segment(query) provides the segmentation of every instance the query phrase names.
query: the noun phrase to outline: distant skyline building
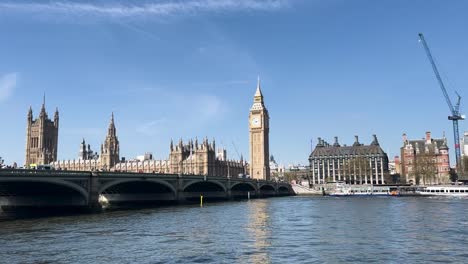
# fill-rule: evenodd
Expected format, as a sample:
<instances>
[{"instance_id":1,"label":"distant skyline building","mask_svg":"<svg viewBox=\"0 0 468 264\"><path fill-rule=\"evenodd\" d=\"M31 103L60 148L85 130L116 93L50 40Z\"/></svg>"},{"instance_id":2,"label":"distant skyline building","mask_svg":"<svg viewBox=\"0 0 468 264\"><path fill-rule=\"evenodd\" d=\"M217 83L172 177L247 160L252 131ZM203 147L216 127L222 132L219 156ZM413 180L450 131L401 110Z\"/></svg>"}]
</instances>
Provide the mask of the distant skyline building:
<instances>
[{"instance_id":1,"label":"distant skyline building","mask_svg":"<svg viewBox=\"0 0 468 264\"><path fill-rule=\"evenodd\" d=\"M49 163L57 160L58 139L59 121L59 114L58 109L56 109L53 120L49 119L45 106L45 95L44 97L39 117L33 120L33 114L32 107L29 108L27 119L25 167L29 168L34 164L38 165L49 164Z\"/></svg>"},{"instance_id":2,"label":"distant skyline building","mask_svg":"<svg viewBox=\"0 0 468 264\"><path fill-rule=\"evenodd\" d=\"M389 160L387 155L380 146L376 136L377 135L373 135L373 140L370 145L360 144L358 136L355 136L355 143L351 146L341 146L336 136L334 144L330 144L321 138L318 138L318 143L315 148L309 156L310 168L312 175L311 184L323 184L327 182L345 181L350 184L385 184L385 177L389 174L388 167Z\"/></svg>"},{"instance_id":3,"label":"distant skyline building","mask_svg":"<svg viewBox=\"0 0 468 264\"><path fill-rule=\"evenodd\" d=\"M403 178L405 178L407 183L416 184L440 184L449 183L450 166L449 162L449 150L446 137L437 139L432 137L431 132L427 131L425 138L416 140L409 140L406 134L403 134L403 145L401 148L401 174ZM433 173L425 172L428 170L433 170ZM431 174L430 176L425 174Z\"/></svg>"},{"instance_id":4,"label":"distant skyline building","mask_svg":"<svg viewBox=\"0 0 468 264\"><path fill-rule=\"evenodd\" d=\"M462 151L462 156L468 156L468 131L465 131L463 136L461 140L462 142L461 141Z\"/></svg>"},{"instance_id":5,"label":"distant skyline building","mask_svg":"<svg viewBox=\"0 0 468 264\"><path fill-rule=\"evenodd\" d=\"M269 165L270 169L271 177L280 177L284 176L285 168L285 166L277 163L273 155L270 155L270 160Z\"/></svg>"}]
</instances>

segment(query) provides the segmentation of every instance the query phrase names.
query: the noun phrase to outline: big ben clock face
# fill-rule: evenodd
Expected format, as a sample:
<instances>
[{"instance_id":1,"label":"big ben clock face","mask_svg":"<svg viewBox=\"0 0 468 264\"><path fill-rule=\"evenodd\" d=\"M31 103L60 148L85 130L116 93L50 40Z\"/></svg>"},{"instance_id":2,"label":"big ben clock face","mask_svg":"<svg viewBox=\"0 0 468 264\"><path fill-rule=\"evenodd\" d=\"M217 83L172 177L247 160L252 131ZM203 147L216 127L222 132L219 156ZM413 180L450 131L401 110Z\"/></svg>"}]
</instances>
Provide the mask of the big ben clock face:
<instances>
[{"instance_id":1,"label":"big ben clock face","mask_svg":"<svg viewBox=\"0 0 468 264\"><path fill-rule=\"evenodd\" d=\"M260 127L261 123L260 122L260 118L258 117L253 117L251 121L252 128L253 127Z\"/></svg>"}]
</instances>

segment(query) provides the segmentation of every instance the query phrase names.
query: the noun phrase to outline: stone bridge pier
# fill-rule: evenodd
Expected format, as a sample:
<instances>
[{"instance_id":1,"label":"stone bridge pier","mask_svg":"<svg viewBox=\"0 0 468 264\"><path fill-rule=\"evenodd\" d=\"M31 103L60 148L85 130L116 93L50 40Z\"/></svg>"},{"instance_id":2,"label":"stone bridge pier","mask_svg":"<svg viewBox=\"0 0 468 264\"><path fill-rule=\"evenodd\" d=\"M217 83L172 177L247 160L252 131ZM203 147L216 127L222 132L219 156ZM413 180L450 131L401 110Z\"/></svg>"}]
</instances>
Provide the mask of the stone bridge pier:
<instances>
[{"instance_id":1,"label":"stone bridge pier","mask_svg":"<svg viewBox=\"0 0 468 264\"><path fill-rule=\"evenodd\" d=\"M57 171L23 170L0 170L0 210L6 211L24 208L65 208L89 210L93 211L100 210L104 207L125 204L170 204L200 201L200 196L209 201L237 199L260 198L294 195L292 188L288 183L268 181L261 181L241 178L209 177L201 175L189 175L107 172L79 172Z\"/></svg>"}]
</instances>

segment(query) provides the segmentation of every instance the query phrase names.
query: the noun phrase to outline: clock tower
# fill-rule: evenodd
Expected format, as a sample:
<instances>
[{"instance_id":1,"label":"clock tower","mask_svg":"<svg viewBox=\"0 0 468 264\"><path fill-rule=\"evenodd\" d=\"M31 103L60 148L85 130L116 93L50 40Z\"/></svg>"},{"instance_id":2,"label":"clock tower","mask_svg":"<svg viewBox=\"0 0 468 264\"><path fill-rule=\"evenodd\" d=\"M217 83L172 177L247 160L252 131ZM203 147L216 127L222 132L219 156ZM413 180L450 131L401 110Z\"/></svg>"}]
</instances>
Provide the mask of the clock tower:
<instances>
[{"instance_id":1,"label":"clock tower","mask_svg":"<svg viewBox=\"0 0 468 264\"><path fill-rule=\"evenodd\" d=\"M253 105L250 110L249 118L250 142L250 175L252 179L270 180L269 155L269 114L264 104L264 100L260 86L260 80L258 79L256 92L255 92Z\"/></svg>"}]
</instances>

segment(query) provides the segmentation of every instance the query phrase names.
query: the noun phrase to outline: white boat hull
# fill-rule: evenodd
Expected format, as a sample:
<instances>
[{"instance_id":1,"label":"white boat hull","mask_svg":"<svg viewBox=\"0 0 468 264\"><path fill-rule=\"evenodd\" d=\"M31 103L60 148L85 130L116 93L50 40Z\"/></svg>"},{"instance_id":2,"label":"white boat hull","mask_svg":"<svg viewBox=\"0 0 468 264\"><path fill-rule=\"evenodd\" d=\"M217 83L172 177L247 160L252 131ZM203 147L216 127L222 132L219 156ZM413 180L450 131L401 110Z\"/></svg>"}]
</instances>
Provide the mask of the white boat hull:
<instances>
[{"instance_id":1,"label":"white boat hull","mask_svg":"<svg viewBox=\"0 0 468 264\"><path fill-rule=\"evenodd\" d=\"M422 189L416 192L420 195L425 196L438 196L459 197L468 197L468 187L462 186L430 186L426 187L422 187Z\"/></svg>"}]
</instances>

